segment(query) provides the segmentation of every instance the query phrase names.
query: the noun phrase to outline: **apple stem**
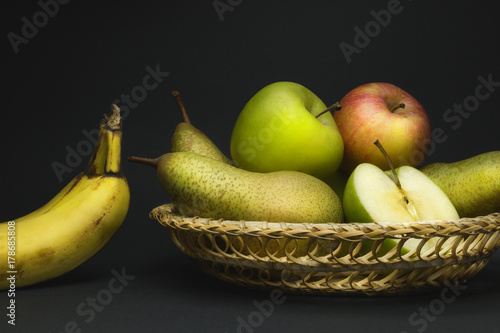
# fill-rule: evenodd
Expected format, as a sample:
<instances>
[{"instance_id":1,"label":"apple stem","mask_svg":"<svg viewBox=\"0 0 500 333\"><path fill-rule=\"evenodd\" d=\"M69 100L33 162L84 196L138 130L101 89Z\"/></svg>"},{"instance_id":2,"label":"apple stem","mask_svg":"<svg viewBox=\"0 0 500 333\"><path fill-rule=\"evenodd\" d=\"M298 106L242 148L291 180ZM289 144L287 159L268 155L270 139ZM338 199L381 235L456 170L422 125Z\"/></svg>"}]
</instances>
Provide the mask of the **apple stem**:
<instances>
[{"instance_id":1,"label":"apple stem","mask_svg":"<svg viewBox=\"0 0 500 333\"><path fill-rule=\"evenodd\" d=\"M388 164L390 168L392 173L392 177L391 178L395 183L398 188L398 189L402 190L402 186L401 185L393 164L389 156L379 141L380 140L376 140L374 143L385 157Z\"/></svg>"},{"instance_id":2,"label":"apple stem","mask_svg":"<svg viewBox=\"0 0 500 333\"><path fill-rule=\"evenodd\" d=\"M185 108L179 92L174 90L172 93L172 95L178 106L181 112L183 121L188 124L191 124L189 117Z\"/></svg>"},{"instance_id":3,"label":"apple stem","mask_svg":"<svg viewBox=\"0 0 500 333\"><path fill-rule=\"evenodd\" d=\"M389 156L379 141L380 140L376 140L374 143L379 149L385 157L390 168L392 173L393 174L388 176L393 180L401 194L406 205L406 207L408 211L416 221L419 221L420 219L414 206L409 200L401 185L399 178L397 174L394 166Z\"/></svg>"},{"instance_id":4,"label":"apple stem","mask_svg":"<svg viewBox=\"0 0 500 333\"><path fill-rule=\"evenodd\" d=\"M334 110L332 111L337 111L341 110L342 107L341 106L339 103L340 102L337 102L335 103L326 109L321 112L317 115L314 117L318 118L322 115L328 112Z\"/></svg>"},{"instance_id":5,"label":"apple stem","mask_svg":"<svg viewBox=\"0 0 500 333\"><path fill-rule=\"evenodd\" d=\"M395 106L391 109L391 113L394 113L396 110L400 108L404 109L405 108L405 104L403 103L401 103Z\"/></svg>"}]
</instances>

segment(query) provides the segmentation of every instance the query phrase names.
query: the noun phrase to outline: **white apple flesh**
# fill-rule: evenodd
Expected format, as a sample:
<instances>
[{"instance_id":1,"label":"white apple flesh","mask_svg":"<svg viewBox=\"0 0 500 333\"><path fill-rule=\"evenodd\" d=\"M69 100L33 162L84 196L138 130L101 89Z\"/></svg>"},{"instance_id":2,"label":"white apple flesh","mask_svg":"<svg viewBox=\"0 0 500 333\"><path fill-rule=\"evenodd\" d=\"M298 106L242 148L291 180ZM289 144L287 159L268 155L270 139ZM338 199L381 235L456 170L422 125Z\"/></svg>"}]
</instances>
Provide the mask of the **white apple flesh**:
<instances>
[{"instance_id":1,"label":"white apple flesh","mask_svg":"<svg viewBox=\"0 0 500 333\"><path fill-rule=\"evenodd\" d=\"M391 171L385 172L376 166L368 163L358 165L348 180L344 193L343 206L346 222L368 222L391 223L439 220L457 220L459 216L454 206L444 192L429 178L421 172L413 167L405 166L395 169L401 186L400 190L391 176ZM420 239L410 239L404 244L405 252L415 249L420 244ZM437 239L432 237L423 248L424 252L434 248ZM383 245L388 249L395 246L397 241L389 241Z\"/></svg>"}]
</instances>

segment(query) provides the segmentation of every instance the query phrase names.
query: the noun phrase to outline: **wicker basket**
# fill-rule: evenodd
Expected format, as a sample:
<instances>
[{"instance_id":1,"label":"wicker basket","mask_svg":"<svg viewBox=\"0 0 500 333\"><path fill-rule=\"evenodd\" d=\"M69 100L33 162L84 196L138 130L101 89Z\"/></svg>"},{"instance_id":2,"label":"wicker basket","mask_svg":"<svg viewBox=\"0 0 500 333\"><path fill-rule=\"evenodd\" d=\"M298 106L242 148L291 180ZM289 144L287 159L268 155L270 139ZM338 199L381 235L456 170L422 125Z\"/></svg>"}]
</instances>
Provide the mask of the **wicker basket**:
<instances>
[{"instance_id":1,"label":"wicker basket","mask_svg":"<svg viewBox=\"0 0 500 333\"><path fill-rule=\"evenodd\" d=\"M487 263L500 244L500 213L474 218L465 218L454 221L441 220L406 223L347 223L341 224L279 223L244 221L231 221L179 216L173 203L157 207L151 211L150 217L165 226L175 244L205 271L221 280L256 289L270 289L279 288L288 293L335 295L398 295L428 291L449 284L462 284L479 272ZM404 243L410 239L417 239L419 245L412 251L405 250ZM387 252L381 244L397 240L397 245ZM435 245L430 247L425 245L430 239Z\"/></svg>"}]
</instances>

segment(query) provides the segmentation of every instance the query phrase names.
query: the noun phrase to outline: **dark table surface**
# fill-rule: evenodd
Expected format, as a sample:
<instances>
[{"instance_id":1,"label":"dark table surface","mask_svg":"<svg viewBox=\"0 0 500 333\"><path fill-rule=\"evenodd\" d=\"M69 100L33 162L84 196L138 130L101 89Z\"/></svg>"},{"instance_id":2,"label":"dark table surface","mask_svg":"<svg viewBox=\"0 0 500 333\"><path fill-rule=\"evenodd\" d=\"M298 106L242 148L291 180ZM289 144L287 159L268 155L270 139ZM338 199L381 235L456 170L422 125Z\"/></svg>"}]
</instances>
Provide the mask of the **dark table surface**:
<instances>
[{"instance_id":1,"label":"dark table surface","mask_svg":"<svg viewBox=\"0 0 500 333\"><path fill-rule=\"evenodd\" d=\"M408 91L425 106L434 128L442 128L448 139L436 145L424 163L456 161L499 148L498 125L500 118L500 68L498 59L500 28L493 2L456 1L448 3L404 0L349 2L317 1L165 1L115 2L45 0L8 3L2 11L2 118L0 130L2 184L0 222L24 215L42 205L85 166L89 156L76 158L67 172L56 172L54 162L64 163L71 151L80 150L112 102L121 106L124 117L123 156L138 155L154 157L168 151L170 136L180 119L170 91L180 90L192 121L229 156L229 138L237 115L251 95L269 83L285 80L301 83L317 94L328 105L341 99L349 90L364 83L378 81L393 83ZM130 211L121 229L98 254L72 272L48 282L16 290L16 327L7 324L7 294L0 292L1 332L398 332L498 332L500 288L500 256L495 253L489 264L463 287L420 295L378 298L282 296L267 313L258 307L272 297L269 292L258 292L226 284L201 273L175 246L162 226L148 218L149 210L170 200L158 183L152 169L122 162L132 192ZM484 80L490 80L489 95L473 104L477 90ZM122 287L109 294L110 281L120 281Z\"/></svg>"}]
</instances>

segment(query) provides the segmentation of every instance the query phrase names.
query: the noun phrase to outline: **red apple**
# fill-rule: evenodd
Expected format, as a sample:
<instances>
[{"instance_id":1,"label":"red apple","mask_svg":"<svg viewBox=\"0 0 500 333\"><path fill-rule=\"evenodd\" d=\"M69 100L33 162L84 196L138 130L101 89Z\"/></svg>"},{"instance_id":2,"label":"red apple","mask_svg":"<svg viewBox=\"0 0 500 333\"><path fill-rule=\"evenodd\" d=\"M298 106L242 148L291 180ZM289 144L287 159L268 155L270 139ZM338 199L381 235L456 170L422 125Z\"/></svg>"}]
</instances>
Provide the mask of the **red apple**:
<instances>
[{"instance_id":1,"label":"red apple","mask_svg":"<svg viewBox=\"0 0 500 333\"><path fill-rule=\"evenodd\" d=\"M396 167L407 165L416 167L423 161L431 142L431 125L425 110L419 102L409 94L397 86L387 83L376 82L362 85L350 91L340 102L341 110L334 113L334 119L344 141L344 155L341 167L349 173L353 171L357 165L365 162L373 164L384 170L389 169L386 159L374 143L378 139Z\"/></svg>"}]
</instances>

